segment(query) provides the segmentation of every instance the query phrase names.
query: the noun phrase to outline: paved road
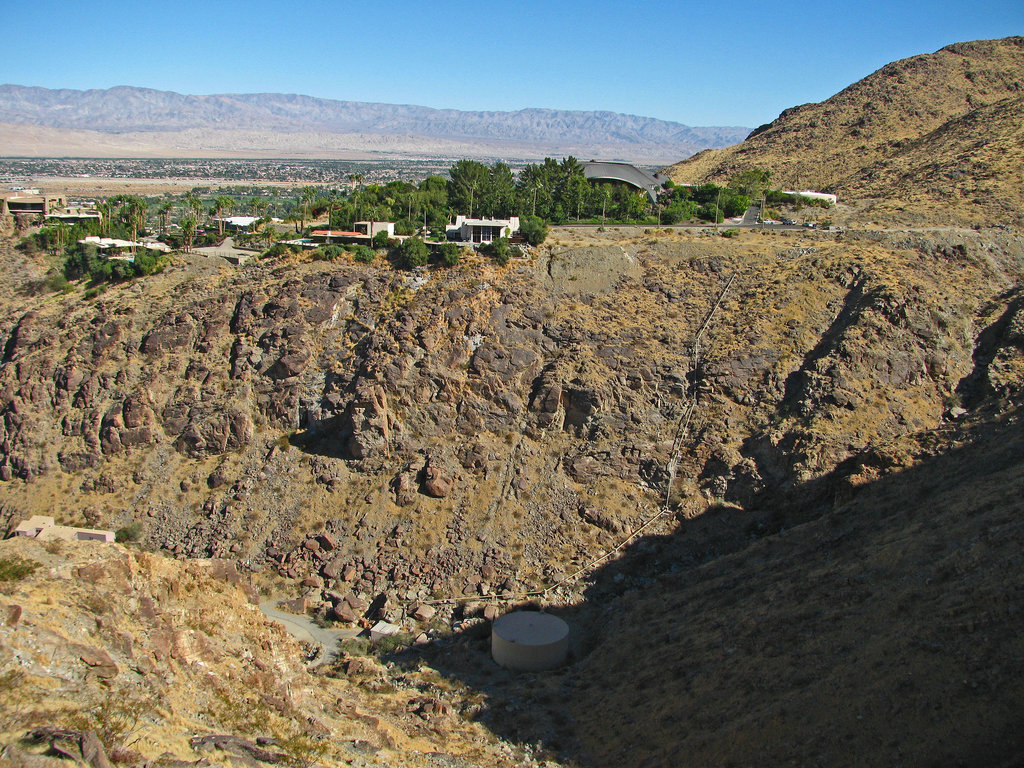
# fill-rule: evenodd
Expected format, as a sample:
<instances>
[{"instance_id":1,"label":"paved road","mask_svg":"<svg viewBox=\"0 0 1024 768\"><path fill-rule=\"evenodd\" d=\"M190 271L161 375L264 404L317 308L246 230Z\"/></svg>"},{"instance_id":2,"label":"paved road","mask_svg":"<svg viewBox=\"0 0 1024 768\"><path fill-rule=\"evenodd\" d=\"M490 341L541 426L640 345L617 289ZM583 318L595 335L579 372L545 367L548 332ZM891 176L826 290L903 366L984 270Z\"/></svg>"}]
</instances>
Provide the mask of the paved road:
<instances>
[{"instance_id":1,"label":"paved road","mask_svg":"<svg viewBox=\"0 0 1024 768\"><path fill-rule=\"evenodd\" d=\"M358 629L324 629L306 617L284 612L275 607L276 600L269 600L259 603L260 610L269 618L282 624L287 631L299 642L308 643L320 648L326 660L330 661L338 656L338 644L340 640L353 638L359 635L362 630Z\"/></svg>"},{"instance_id":2,"label":"paved road","mask_svg":"<svg viewBox=\"0 0 1024 768\"><path fill-rule=\"evenodd\" d=\"M740 225L747 226L752 226L757 224L761 213L761 209L760 205L751 205L745 212Z\"/></svg>"},{"instance_id":3,"label":"paved road","mask_svg":"<svg viewBox=\"0 0 1024 768\"><path fill-rule=\"evenodd\" d=\"M802 225L796 224L792 225L776 224L767 225L758 223L749 223L742 222L724 222L717 225L707 222L667 225L663 225L659 228L680 230L697 229L705 229L754 228L772 231L799 230L806 229ZM565 223L557 225L553 225L552 229L595 229L601 226L600 224L581 223ZM640 231L654 227L653 224L640 225L632 224L614 224L610 223L605 225L606 229L613 230L633 229Z\"/></svg>"}]
</instances>

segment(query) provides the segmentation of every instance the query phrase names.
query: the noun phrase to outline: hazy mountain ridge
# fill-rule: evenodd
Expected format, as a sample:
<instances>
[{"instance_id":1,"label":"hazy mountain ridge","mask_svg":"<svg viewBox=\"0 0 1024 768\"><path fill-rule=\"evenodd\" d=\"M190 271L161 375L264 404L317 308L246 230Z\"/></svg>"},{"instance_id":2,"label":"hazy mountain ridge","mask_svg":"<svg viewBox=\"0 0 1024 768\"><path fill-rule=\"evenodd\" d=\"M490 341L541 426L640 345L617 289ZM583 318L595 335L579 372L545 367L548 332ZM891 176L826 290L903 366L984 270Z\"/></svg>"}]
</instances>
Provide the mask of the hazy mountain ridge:
<instances>
[{"instance_id":1,"label":"hazy mountain ridge","mask_svg":"<svg viewBox=\"0 0 1024 768\"><path fill-rule=\"evenodd\" d=\"M295 94L222 94L195 96L126 86L87 91L0 85L0 122L45 126L56 129L97 131L107 133L173 132L197 129L299 133L412 135L433 139L513 142L527 144L651 148L680 155L741 141L749 129L740 127L693 127L674 122L604 111L574 111L530 108L511 112L474 112L403 105L330 100Z\"/></svg>"}]
</instances>

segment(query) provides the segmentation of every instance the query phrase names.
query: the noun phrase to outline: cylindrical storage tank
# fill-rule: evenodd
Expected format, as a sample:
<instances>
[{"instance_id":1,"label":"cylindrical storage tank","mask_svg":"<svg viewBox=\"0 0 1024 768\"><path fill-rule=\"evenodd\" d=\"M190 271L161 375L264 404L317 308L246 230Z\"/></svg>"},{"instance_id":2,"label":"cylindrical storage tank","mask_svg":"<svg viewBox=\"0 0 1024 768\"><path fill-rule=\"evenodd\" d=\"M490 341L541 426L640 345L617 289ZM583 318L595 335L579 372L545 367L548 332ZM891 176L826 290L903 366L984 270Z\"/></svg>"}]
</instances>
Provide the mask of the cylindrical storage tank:
<instances>
[{"instance_id":1,"label":"cylindrical storage tank","mask_svg":"<svg viewBox=\"0 0 1024 768\"><path fill-rule=\"evenodd\" d=\"M533 611L519 611L505 614L494 621L492 626L491 645L492 657L502 667L522 671L537 671L551 669L559 665L566 659L569 646L569 628L565 621L551 614Z\"/></svg>"}]
</instances>

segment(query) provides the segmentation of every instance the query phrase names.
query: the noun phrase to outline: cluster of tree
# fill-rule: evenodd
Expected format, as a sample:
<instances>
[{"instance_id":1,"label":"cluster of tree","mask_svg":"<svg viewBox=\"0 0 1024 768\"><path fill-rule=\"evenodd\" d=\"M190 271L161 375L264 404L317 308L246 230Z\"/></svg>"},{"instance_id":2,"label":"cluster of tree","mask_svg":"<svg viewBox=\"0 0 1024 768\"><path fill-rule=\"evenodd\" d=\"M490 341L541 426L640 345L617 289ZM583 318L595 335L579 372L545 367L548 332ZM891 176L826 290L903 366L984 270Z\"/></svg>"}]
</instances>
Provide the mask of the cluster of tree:
<instances>
[{"instance_id":1,"label":"cluster of tree","mask_svg":"<svg viewBox=\"0 0 1024 768\"><path fill-rule=\"evenodd\" d=\"M523 234L531 242L541 242L546 234L544 225L603 216L614 219L642 219L649 214L650 204L646 194L626 185L613 184L593 185L585 177L582 164L573 156L559 161L547 157L542 163L527 165L516 174L503 161L489 165L473 160L459 160L449 168L449 177L430 176L418 184L395 180L384 185L362 185L358 175L354 176L355 188L343 197L318 201L329 206L331 228L348 228L356 221L394 221L396 235L420 234L443 240L446 227L459 214L474 218L507 218L518 215L525 230L532 226L531 235ZM526 225L528 219L538 223Z\"/></svg>"},{"instance_id":2,"label":"cluster of tree","mask_svg":"<svg viewBox=\"0 0 1024 768\"><path fill-rule=\"evenodd\" d=\"M729 217L742 215L751 204L751 197L741 193L731 186L720 186L710 183L694 186L676 186L668 190L661 198L664 204L660 217L661 223L671 225L694 219L702 221L718 223Z\"/></svg>"},{"instance_id":3,"label":"cluster of tree","mask_svg":"<svg viewBox=\"0 0 1024 768\"><path fill-rule=\"evenodd\" d=\"M725 187L712 184L664 189L657 203L653 205L645 192L627 184L613 182L593 183L586 178L581 162L570 156L558 161L549 157L536 164L528 164L515 174L503 161L489 165L473 160L459 160L449 168L448 177L430 176L417 183L397 180L382 184L363 184L363 174L349 174L349 189L304 186L273 199L262 194L248 198L227 195L207 196L205 201L193 190L177 204L164 200L157 209L161 231L166 231L168 216L178 207L180 229L173 244L188 249L202 234L205 213L211 229L215 220L239 211L259 218L249 239L270 246L273 239L269 216L274 215L293 225L296 233L305 233L309 222L326 218L331 229L352 229L356 221L394 221L396 234L444 240L446 227L459 214L479 218L520 217L523 237L534 244L544 241L547 224L580 221L659 223L671 224L691 220L715 222L742 213L752 200L760 199L767 188L770 174L757 168L737 174ZM216 225L217 233L223 235L223 224Z\"/></svg>"},{"instance_id":4,"label":"cluster of tree","mask_svg":"<svg viewBox=\"0 0 1024 768\"><path fill-rule=\"evenodd\" d=\"M75 280L87 277L93 286L103 283L124 281L147 275L154 274L162 270L167 261L161 252L141 248L136 251L132 260L117 258L107 258L95 244L89 243L80 244L76 243L74 248L69 249L63 265L64 277L69 280Z\"/></svg>"}]
</instances>

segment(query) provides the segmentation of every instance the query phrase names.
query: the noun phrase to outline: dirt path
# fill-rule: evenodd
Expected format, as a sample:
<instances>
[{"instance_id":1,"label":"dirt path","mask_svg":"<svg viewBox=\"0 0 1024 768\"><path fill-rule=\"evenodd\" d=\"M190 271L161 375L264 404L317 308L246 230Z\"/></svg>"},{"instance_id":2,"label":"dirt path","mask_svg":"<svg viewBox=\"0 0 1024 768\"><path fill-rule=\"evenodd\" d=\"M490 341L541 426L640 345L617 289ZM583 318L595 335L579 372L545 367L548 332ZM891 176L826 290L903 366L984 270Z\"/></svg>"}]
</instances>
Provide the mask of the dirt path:
<instances>
[{"instance_id":1,"label":"dirt path","mask_svg":"<svg viewBox=\"0 0 1024 768\"><path fill-rule=\"evenodd\" d=\"M282 624L287 631L297 640L302 643L308 643L320 648L326 661L330 661L338 657L338 642L344 639L352 639L361 633L362 629L328 629L321 627L306 617L284 612L275 607L276 600L268 600L260 603L260 610L269 618Z\"/></svg>"}]
</instances>

